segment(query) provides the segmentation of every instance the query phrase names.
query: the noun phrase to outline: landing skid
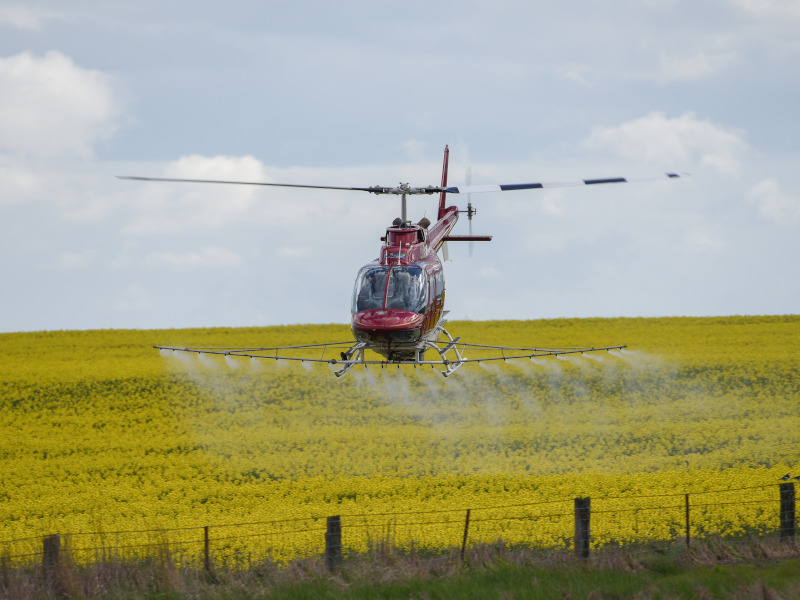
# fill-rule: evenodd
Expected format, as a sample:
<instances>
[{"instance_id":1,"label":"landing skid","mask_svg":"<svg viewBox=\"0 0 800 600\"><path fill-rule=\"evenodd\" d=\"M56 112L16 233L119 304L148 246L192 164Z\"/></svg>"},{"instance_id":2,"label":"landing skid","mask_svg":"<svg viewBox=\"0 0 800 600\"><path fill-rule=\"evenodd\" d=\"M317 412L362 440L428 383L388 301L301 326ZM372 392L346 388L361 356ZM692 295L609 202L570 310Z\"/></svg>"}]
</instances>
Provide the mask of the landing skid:
<instances>
[{"instance_id":1,"label":"landing skid","mask_svg":"<svg viewBox=\"0 0 800 600\"><path fill-rule=\"evenodd\" d=\"M446 377L462 366L466 360L457 344L460 340L460 337L454 338L444 327L445 320L442 318L439 323L432 331L431 335L422 341L418 346L416 354L417 364L424 364L424 361L421 360L426 350L430 349L438 352L441 360L438 364L444 365L445 369L442 374ZM447 340L444 346L440 347L442 333L446 336ZM448 353L454 355L455 360L448 359Z\"/></svg>"},{"instance_id":2,"label":"landing skid","mask_svg":"<svg viewBox=\"0 0 800 600\"><path fill-rule=\"evenodd\" d=\"M416 345L413 358L381 361L367 361L364 357L364 350L368 347L366 342L358 342L346 351L341 352L343 367L339 370L333 372L335 376L340 377L349 371L355 366L361 364L402 365L425 366L443 365L445 369L441 374L448 376L461 366L465 359L457 345L461 338L454 338L444 327L446 320L442 317L438 324L425 335ZM441 358L437 361L427 361L423 359L427 350L436 351ZM447 338L447 343L442 347L440 339L443 333ZM448 360L448 353L452 355ZM331 361L332 365L337 361Z\"/></svg>"},{"instance_id":3,"label":"landing skid","mask_svg":"<svg viewBox=\"0 0 800 600\"><path fill-rule=\"evenodd\" d=\"M346 364L342 369L333 372L336 377L340 377L349 371L357 364L367 364L364 358L364 351L367 345L365 342L356 342L352 347L345 351L341 351L342 362ZM335 360L330 363L332 364L336 364ZM355 360L352 357L357 356Z\"/></svg>"}]
</instances>

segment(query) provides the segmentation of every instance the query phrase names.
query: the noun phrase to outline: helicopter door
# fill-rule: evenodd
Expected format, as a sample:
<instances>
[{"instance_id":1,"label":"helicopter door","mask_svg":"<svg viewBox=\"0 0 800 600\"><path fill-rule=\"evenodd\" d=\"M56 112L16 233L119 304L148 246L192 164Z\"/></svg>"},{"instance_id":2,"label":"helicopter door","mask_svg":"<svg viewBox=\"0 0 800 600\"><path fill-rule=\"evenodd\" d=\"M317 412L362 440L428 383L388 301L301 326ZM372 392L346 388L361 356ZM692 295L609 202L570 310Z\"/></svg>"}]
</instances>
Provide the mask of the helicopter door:
<instances>
[{"instance_id":1,"label":"helicopter door","mask_svg":"<svg viewBox=\"0 0 800 600\"><path fill-rule=\"evenodd\" d=\"M435 308L432 303L432 301L435 296L435 282L430 272L426 271L425 276L427 281L426 308L426 316L424 326L426 329L432 326L431 324L435 322L436 315L435 314Z\"/></svg>"},{"instance_id":2,"label":"helicopter door","mask_svg":"<svg viewBox=\"0 0 800 600\"><path fill-rule=\"evenodd\" d=\"M429 309L429 323L428 327L432 327L437 324L441 315L441 304L439 301L442 291L442 282L438 276L439 272L437 271L432 271L428 273L429 288L430 288L428 301Z\"/></svg>"},{"instance_id":3,"label":"helicopter door","mask_svg":"<svg viewBox=\"0 0 800 600\"><path fill-rule=\"evenodd\" d=\"M444 305L444 283L443 272L441 268L438 268L433 274L435 285L435 295L433 296L431 301L433 305L436 316L436 323L441 316Z\"/></svg>"}]
</instances>

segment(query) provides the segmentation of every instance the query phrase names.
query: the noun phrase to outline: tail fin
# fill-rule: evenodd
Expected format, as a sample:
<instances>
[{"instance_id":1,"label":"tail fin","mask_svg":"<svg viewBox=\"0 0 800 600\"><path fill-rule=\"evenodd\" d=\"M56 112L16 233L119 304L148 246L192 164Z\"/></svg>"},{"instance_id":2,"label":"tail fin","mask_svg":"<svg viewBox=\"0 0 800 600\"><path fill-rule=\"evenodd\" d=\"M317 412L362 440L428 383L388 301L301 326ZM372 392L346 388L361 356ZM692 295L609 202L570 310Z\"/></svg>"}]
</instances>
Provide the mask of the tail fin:
<instances>
[{"instance_id":1,"label":"tail fin","mask_svg":"<svg viewBox=\"0 0 800 600\"><path fill-rule=\"evenodd\" d=\"M446 187L447 185L448 163L449 159L449 147L446 145L444 152L444 154L441 187ZM440 197L437 220L442 219L445 213L446 199L447 194L444 192L440 192Z\"/></svg>"}]
</instances>

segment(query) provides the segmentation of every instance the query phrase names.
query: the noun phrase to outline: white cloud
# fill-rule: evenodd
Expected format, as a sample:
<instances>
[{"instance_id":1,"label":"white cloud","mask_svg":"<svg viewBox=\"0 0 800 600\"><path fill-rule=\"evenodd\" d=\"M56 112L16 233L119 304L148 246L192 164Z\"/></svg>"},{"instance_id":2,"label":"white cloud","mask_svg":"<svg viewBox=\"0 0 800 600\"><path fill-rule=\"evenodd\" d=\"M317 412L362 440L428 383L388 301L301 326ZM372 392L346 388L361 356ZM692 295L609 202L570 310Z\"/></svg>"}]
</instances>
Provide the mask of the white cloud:
<instances>
[{"instance_id":1,"label":"white cloud","mask_svg":"<svg viewBox=\"0 0 800 600\"><path fill-rule=\"evenodd\" d=\"M774 17L781 18L800 19L800 3L796 0L732 0L735 5L750 13L759 17Z\"/></svg>"},{"instance_id":2,"label":"white cloud","mask_svg":"<svg viewBox=\"0 0 800 600\"><path fill-rule=\"evenodd\" d=\"M800 197L790 195L783 191L776 180L770 178L762 181L748 190L748 198L757 204L759 214L766 219L779 223L795 220L800 216Z\"/></svg>"},{"instance_id":3,"label":"white cloud","mask_svg":"<svg viewBox=\"0 0 800 600\"><path fill-rule=\"evenodd\" d=\"M45 21L52 19L59 19L63 18L60 14L38 9L31 8L21 5L10 5L6 6L0 6L0 25L9 25L17 29L24 31L39 31L43 28Z\"/></svg>"},{"instance_id":4,"label":"white cloud","mask_svg":"<svg viewBox=\"0 0 800 600\"><path fill-rule=\"evenodd\" d=\"M657 79L660 83L667 83L679 81L696 81L722 71L734 62L735 54L728 52L700 52L689 55L670 54L662 52L660 58L660 68Z\"/></svg>"},{"instance_id":5,"label":"white cloud","mask_svg":"<svg viewBox=\"0 0 800 600\"><path fill-rule=\"evenodd\" d=\"M234 252L226 248L216 247L207 247L197 252L180 253L170 252L165 252L152 254L147 257L147 263L151 265L167 266L177 270L191 269L201 267L227 267L238 266L241 262L241 258Z\"/></svg>"},{"instance_id":6,"label":"white cloud","mask_svg":"<svg viewBox=\"0 0 800 600\"><path fill-rule=\"evenodd\" d=\"M237 180L266 182L266 176L260 162L252 156L234 157L223 156L209 157L197 155L190 155L179 159L166 165L165 170L165 176L173 178L187 178L219 180Z\"/></svg>"},{"instance_id":7,"label":"white cloud","mask_svg":"<svg viewBox=\"0 0 800 600\"><path fill-rule=\"evenodd\" d=\"M682 167L690 170L692 165L701 164L710 166L722 173L736 173L740 163L739 157L748 147L740 131L715 124L710 121L698 119L693 113L689 112L674 118L669 118L662 112L657 111L615 127L595 127L590 135L580 143L587 149L615 152L624 157L658 163L672 169Z\"/></svg>"},{"instance_id":8,"label":"white cloud","mask_svg":"<svg viewBox=\"0 0 800 600\"><path fill-rule=\"evenodd\" d=\"M55 155L91 155L95 143L113 134L121 110L110 77L98 71L84 69L74 64L70 58L58 52L52 51L39 58L28 52L0 59L0 130L0 150L26 156L47 157Z\"/></svg>"},{"instance_id":9,"label":"white cloud","mask_svg":"<svg viewBox=\"0 0 800 600\"><path fill-rule=\"evenodd\" d=\"M4 192L0 196L0 206L19 203L41 188L40 180L27 166L11 161L5 161L0 155L0 186Z\"/></svg>"},{"instance_id":10,"label":"white cloud","mask_svg":"<svg viewBox=\"0 0 800 600\"><path fill-rule=\"evenodd\" d=\"M254 201L259 188L255 186L241 186L193 183L123 182L126 191L132 195L131 205L139 216L124 230L128 233L140 234L151 233L174 233L197 227L219 227L232 222L252 219L259 208ZM222 156L210 157L191 155L179 159L165 165L162 173L146 173L147 176L162 176L170 178L262 182L268 181L261 162L251 156L235 157Z\"/></svg>"}]
</instances>

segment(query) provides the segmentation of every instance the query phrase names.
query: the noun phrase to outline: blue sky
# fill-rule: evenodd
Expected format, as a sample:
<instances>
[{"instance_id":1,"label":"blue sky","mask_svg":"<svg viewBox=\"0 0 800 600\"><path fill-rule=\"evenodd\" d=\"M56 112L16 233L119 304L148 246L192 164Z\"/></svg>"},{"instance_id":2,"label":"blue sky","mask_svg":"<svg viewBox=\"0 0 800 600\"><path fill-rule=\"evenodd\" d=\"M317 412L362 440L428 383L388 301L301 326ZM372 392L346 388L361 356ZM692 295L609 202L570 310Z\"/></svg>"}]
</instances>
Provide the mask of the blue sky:
<instances>
[{"instance_id":1,"label":"blue sky","mask_svg":"<svg viewBox=\"0 0 800 600\"><path fill-rule=\"evenodd\" d=\"M463 184L469 167L473 185L690 172L687 180L474 195L476 232L495 235L490 244L451 245L446 274L450 318L478 319L798 313L800 224L799 158L800 4L794 0L672 0L540 2L317 2L194 1L120 2L32 0L0 3L0 331L106 328L157 328L348 322L350 293L358 267L376 257L383 230L399 212L398 200L355 193L143 183L117 180L114 175L181 176L354 186L439 183L443 145L451 147L450 184ZM410 216L433 215L433 198L410 200Z\"/></svg>"}]
</instances>

